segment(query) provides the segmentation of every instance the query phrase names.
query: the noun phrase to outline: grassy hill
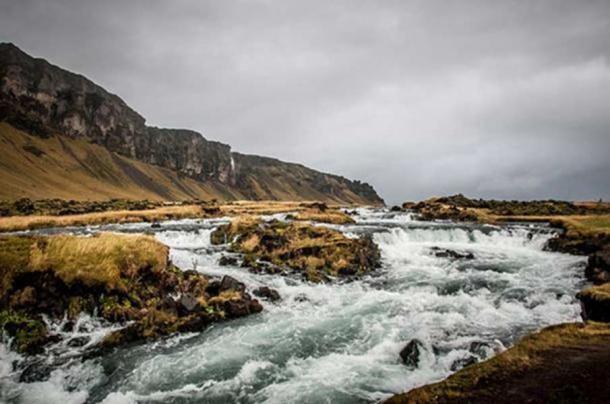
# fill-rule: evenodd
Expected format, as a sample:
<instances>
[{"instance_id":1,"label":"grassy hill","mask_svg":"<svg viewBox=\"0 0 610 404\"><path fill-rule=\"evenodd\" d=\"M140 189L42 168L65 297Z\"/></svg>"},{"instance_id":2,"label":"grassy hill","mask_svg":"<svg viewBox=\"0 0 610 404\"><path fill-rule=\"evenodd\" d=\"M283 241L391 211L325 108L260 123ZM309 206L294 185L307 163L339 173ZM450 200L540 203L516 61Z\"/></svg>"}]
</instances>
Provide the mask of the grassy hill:
<instances>
[{"instance_id":1,"label":"grassy hill","mask_svg":"<svg viewBox=\"0 0 610 404\"><path fill-rule=\"evenodd\" d=\"M115 198L160 200L209 199L239 199L243 196L224 187L207 184L180 175L174 171L165 168L144 163L109 151L104 147L90 143L84 140L60 136L45 138L29 135L1 121L0 126L0 147L2 151L0 162L0 199L16 199L22 197L27 197L36 199L49 198L97 200Z\"/></svg>"}]
</instances>

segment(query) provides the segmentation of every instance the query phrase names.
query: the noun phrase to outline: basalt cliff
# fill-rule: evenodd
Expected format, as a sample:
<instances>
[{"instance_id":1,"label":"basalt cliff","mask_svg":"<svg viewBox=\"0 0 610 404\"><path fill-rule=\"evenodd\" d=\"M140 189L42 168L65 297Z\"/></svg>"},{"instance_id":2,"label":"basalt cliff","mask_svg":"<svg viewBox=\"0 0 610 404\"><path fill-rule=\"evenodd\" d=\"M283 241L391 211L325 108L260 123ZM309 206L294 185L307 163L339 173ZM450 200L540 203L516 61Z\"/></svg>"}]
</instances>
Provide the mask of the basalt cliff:
<instances>
[{"instance_id":1,"label":"basalt cliff","mask_svg":"<svg viewBox=\"0 0 610 404\"><path fill-rule=\"evenodd\" d=\"M97 199L123 197L172 200L200 198L272 200L320 200L333 203L384 204L382 200L370 185L338 176L319 172L301 165L283 162L275 159L232 152L230 145L205 139L201 134L190 130L157 128L146 125L146 120L117 96L108 92L83 76L66 71L42 59L33 58L11 43L1 43L0 51L0 146L5 157L0 165L0 199L14 199L19 197L79 199Z\"/></svg>"}]
</instances>

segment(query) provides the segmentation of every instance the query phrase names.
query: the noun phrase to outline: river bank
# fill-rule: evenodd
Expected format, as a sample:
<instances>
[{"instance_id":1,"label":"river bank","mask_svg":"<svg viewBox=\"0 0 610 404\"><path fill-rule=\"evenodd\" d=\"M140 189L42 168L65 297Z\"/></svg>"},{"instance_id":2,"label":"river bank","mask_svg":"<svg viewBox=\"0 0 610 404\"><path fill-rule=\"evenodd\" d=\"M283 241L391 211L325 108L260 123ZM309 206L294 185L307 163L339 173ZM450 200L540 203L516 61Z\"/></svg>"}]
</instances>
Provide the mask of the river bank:
<instances>
[{"instance_id":1,"label":"river bank","mask_svg":"<svg viewBox=\"0 0 610 404\"><path fill-rule=\"evenodd\" d=\"M608 213L609 204L574 204L554 201L522 202L472 200L459 195L452 197L434 199L416 204L405 205L430 220L447 219L485 223L514 222L545 222L560 229L561 233L547 242L546 249L588 256L584 273L588 281L594 284L579 292L577 296L581 302L584 324L576 323L550 327L528 336L504 353L485 362L471 365L439 383L424 386L389 399L388 403L454 403L461 402L484 403L492 401L501 403L524 402L542 403L551 402L607 402L610 397L610 390L605 372L606 364L610 356L610 282L610 217Z\"/></svg>"}]
</instances>

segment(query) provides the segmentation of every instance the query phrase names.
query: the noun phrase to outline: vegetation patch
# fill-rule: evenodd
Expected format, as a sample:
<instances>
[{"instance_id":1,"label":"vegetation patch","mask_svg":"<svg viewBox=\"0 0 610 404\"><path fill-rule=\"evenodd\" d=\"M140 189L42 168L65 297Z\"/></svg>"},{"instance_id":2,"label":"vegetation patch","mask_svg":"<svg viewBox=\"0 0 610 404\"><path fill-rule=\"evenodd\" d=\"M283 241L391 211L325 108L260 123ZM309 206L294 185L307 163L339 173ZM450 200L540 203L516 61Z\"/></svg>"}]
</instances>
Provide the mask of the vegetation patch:
<instances>
[{"instance_id":1,"label":"vegetation patch","mask_svg":"<svg viewBox=\"0 0 610 404\"><path fill-rule=\"evenodd\" d=\"M29 353L37 351L52 338L41 318L42 313L56 319L66 315L73 320L80 312L97 313L110 322L132 322L129 326L113 333L102 344L105 348L132 341L154 338L180 331L196 331L217 320L241 316L260 311L263 307L246 293L244 285L228 277L221 281L211 280L195 271L181 271L168 261L168 248L150 236L140 235L124 235L104 233L93 237L80 237L63 235L46 237L0 237L0 272L2 276L2 288L0 292L0 322L3 332L14 338L16 350Z\"/></svg>"},{"instance_id":2,"label":"vegetation patch","mask_svg":"<svg viewBox=\"0 0 610 404\"><path fill-rule=\"evenodd\" d=\"M364 274L379 266L380 256L378 248L369 237L352 239L333 229L296 222L283 222L277 221L265 222L253 217L241 217L226 225L221 226L212 233L211 240L213 244L222 244L229 243L231 251L243 253L245 265L256 271L261 270L273 272L300 271L308 281L319 282L325 281L332 277L346 277Z\"/></svg>"}]
</instances>

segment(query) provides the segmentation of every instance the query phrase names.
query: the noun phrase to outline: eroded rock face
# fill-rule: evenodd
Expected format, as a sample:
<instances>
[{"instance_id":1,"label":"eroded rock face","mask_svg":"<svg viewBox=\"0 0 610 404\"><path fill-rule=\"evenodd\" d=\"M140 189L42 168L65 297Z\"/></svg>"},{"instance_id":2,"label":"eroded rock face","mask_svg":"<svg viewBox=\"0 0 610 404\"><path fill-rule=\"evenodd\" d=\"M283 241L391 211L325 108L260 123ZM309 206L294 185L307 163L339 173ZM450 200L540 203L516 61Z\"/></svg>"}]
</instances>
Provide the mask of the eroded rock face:
<instances>
[{"instance_id":1,"label":"eroded rock face","mask_svg":"<svg viewBox=\"0 0 610 404\"><path fill-rule=\"evenodd\" d=\"M384 204L371 185L319 172L297 164L292 164L269 158L233 153L229 145L205 139L201 134L191 130L158 128L146 126L144 118L131 108L119 97L110 93L84 77L64 70L41 59L34 59L11 44L0 43L0 121L5 121L29 134L46 137L58 134L84 139L103 146L113 152L151 164L167 168L200 181L229 187L227 198L238 197L242 199L286 199L287 192L292 192L291 199L321 199L346 203Z\"/></svg>"}]
</instances>

